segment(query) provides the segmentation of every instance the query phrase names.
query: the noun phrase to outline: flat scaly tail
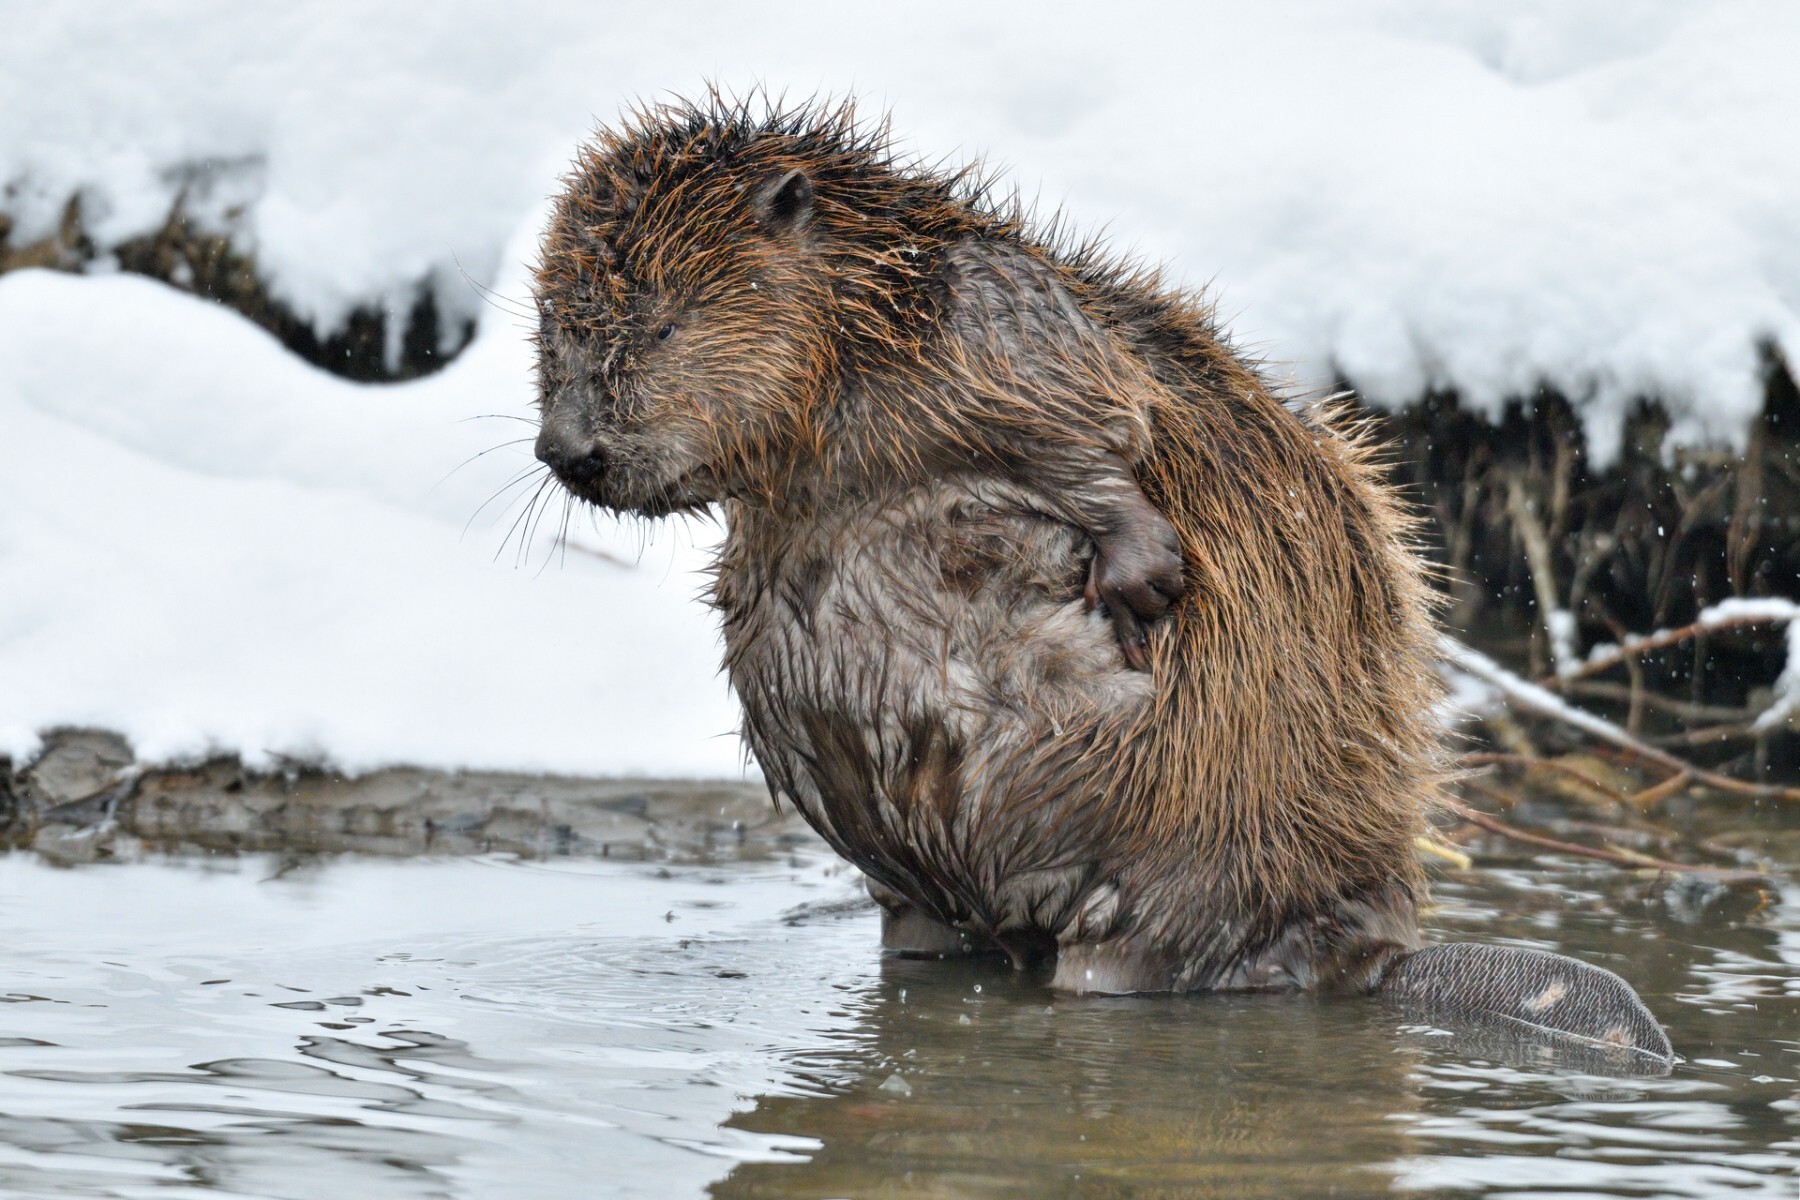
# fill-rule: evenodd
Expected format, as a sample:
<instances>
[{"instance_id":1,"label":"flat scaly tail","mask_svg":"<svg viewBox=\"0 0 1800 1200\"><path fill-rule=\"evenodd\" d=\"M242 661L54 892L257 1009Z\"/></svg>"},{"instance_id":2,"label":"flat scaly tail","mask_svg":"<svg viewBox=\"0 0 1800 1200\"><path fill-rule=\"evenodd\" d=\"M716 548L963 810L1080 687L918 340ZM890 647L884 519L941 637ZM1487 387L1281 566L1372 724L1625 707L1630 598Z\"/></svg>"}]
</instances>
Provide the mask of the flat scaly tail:
<instances>
[{"instance_id":1,"label":"flat scaly tail","mask_svg":"<svg viewBox=\"0 0 1800 1200\"><path fill-rule=\"evenodd\" d=\"M1376 987L1374 992L1428 1018L1468 1019L1519 1044L1611 1073L1664 1074L1676 1060L1668 1036L1630 985L1613 972L1563 955L1515 947L1469 943L1449 943L1426 947L1398 961Z\"/></svg>"}]
</instances>

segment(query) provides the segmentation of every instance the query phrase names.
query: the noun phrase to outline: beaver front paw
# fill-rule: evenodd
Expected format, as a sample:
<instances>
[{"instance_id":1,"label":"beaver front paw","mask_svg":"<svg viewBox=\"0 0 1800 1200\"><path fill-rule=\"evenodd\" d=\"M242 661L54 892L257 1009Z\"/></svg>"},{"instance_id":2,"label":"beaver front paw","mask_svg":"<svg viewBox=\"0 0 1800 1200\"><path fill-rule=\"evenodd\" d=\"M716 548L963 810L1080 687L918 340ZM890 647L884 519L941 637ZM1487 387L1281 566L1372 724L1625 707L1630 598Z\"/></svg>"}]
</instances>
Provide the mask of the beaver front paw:
<instances>
[{"instance_id":1,"label":"beaver front paw","mask_svg":"<svg viewBox=\"0 0 1800 1200\"><path fill-rule=\"evenodd\" d=\"M1149 670L1146 626L1165 615L1186 588L1178 534L1166 519L1154 511L1116 531L1095 536L1096 551L1084 593L1089 609L1103 605L1112 622L1127 662L1137 670Z\"/></svg>"}]
</instances>

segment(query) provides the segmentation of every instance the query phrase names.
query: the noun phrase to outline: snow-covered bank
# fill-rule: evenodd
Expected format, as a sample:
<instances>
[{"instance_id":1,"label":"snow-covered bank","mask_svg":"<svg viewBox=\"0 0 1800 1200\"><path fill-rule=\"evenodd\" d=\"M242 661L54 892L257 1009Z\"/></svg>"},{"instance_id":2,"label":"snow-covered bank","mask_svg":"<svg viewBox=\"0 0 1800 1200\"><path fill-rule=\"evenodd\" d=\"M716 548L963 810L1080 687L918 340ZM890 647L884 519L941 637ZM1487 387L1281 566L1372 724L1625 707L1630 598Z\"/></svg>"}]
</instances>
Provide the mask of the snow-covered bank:
<instances>
[{"instance_id":1,"label":"snow-covered bank","mask_svg":"<svg viewBox=\"0 0 1800 1200\"><path fill-rule=\"evenodd\" d=\"M1602 463L1616 448L1623 408L1639 393L1665 400L1679 441L1737 442L1760 403L1757 342L1771 339L1800 363L1800 70L1800 7L1752 0L1526 0L1503 6L1418 0L1306 1L1093 7L758 5L296 3L277 8L185 0L145 7L0 3L0 207L15 247L47 233L78 194L86 231L104 246L157 227L176 204L232 233L278 299L328 332L360 303L404 306L427 279L444 314L480 320L474 345L440 376L395 388L356 388L304 366L236 316L137 279L8 274L0 289L0 753L29 754L40 729L63 722L118 728L152 761L219 749L371 766L391 762L608 774L735 775L741 760L711 617L692 599L703 551L664 530L635 570L578 550L543 570L547 527L531 539L526 570L499 548L517 492L463 523L531 457L525 444L456 465L517 435L529 410L529 359L514 312L536 210L582 134L633 99L720 84L794 95L853 92L893 111L903 146L931 158L989 152L1020 184L1192 283L1211 279L1238 336L1312 384L1341 371L1377 402L1399 405L1439 386L1486 410L1546 382L1574 400ZM590 548L635 560L637 530L582 534Z\"/></svg>"},{"instance_id":2,"label":"snow-covered bank","mask_svg":"<svg viewBox=\"0 0 1800 1200\"><path fill-rule=\"evenodd\" d=\"M303 1L276 8L188 0L151 6L18 5L0 50L0 183L20 241L47 230L77 192L102 243L160 224L178 193L202 213L247 205L241 235L279 298L328 329L360 300L408 304L413 283L434 278L443 311L465 316L479 303L455 267L492 279L506 238L550 187L575 138L633 98L698 89L705 78L792 94L853 91L892 110L908 144L928 156L991 152L1021 183L1192 281L1214 280L1240 335L1311 382L1341 371L1378 403L1405 404L1429 387L1451 387L1484 410L1549 382L1580 405L1597 458L1613 453L1621 409L1639 393L1663 397L1682 440L1737 441L1760 403L1755 346L1771 338L1800 362L1800 149L1790 127L1800 105L1800 7L1761 0L1529 0L1503 5L1415 0L1226 2L1092 6L544 3L527 6Z\"/></svg>"},{"instance_id":3,"label":"snow-covered bank","mask_svg":"<svg viewBox=\"0 0 1800 1200\"><path fill-rule=\"evenodd\" d=\"M671 525L638 560L638 530L576 526L579 543L625 561L576 550L544 565L560 503L540 527L523 568L515 567L516 539L494 560L522 490L511 490L463 532L472 513L531 459L529 442L459 463L532 430L512 420L469 420L478 413L529 413L529 349L511 316L489 309L477 344L443 373L415 384L377 388L347 384L301 363L236 315L149 281L22 272L0 277L0 687L0 753L28 757L44 727L74 723L120 730L148 762L228 749L266 766L274 755L321 757L351 769L390 763L684 777L740 774L735 705L717 671L717 632L693 598L702 554Z\"/></svg>"}]
</instances>

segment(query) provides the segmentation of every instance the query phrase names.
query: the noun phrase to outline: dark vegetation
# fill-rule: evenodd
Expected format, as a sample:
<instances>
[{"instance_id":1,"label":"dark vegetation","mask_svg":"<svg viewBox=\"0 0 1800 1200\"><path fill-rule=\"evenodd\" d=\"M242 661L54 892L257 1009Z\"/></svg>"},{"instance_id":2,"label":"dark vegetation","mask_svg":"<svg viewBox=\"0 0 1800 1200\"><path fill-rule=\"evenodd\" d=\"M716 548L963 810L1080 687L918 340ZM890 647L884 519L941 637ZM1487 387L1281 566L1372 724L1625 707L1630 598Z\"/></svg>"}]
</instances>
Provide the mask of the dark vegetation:
<instances>
[{"instance_id":1,"label":"dark vegetation","mask_svg":"<svg viewBox=\"0 0 1800 1200\"><path fill-rule=\"evenodd\" d=\"M1788 726L1758 734L1752 728L1786 659L1787 628L1773 621L1693 629L1702 610L1734 597L1800 598L1800 394L1789 366L1772 349L1764 354L1765 405L1741 455L1719 448L1663 448L1669 420L1653 402L1642 403L1629 421L1620 461L1601 472L1589 466L1577 418L1566 398L1548 391L1512 406L1498 425L1467 414L1448 396L1433 396L1400 414L1376 416L1392 449L1394 473L1428 513L1429 553L1446 568L1447 621L1458 634L1656 743L1759 775L1800 769L1800 741ZM1574 651L1586 661L1556 670L1546 612L1563 608L1575 619ZM1653 647L1589 661L1594 648L1660 632Z\"/></svg>"},{"instance_id":2,"label":"dark vegetation","mask_svg":"<svg viewBox=\"0 0 1800 1200\"><path fill-rule=\"evenodd\" d=\"M1669 420L1653 402L1644 401L1629 420L1621 460L1603 472L1590 468L1577 418L1567 398L1548 390L1511 406L1498 425L1460 410L1453 395L1432 395L1400 414L1377 416L1395 459L1395 474L1432 515L1429 537L1434 558L1448 568L1452 623L1465 628L1498 625L1516 632L1534 631L1530 663L1541 672L1550 666L1541 613L1546 599L1576 614L1585 644L1691 623L1701 609L1733 596L1800 596L1800 394L1786 365L1771 349L1764 354L1765 411L1752 428L1745 455L1718 448L1663 448ZM1696 691L1744 702L1743 663L1721 646L1717 660L1671 664ZM1755 662L1768 661L1767 646L1745 645ZM1548 554L1535 565L1536 541Z\"/></svg>"},{"instance_id":3,"label":"dark vegetation","mask_svg":"<svg viewBox=\"0 0 1800 1200\"><path fill-rule=\"evenodd\" d=\"M179 199L161 228L114 245L100 246L88 235L80 195L67 202L55 234L27 243L13 240L13 222L0 209L0 272L31 267L77 272L88 271L103 260L126 272L147 276L227 306L267 330L299 357L335 374L361 382L391 382L415 378L439 369L473 338L471 322L446 332L428 280L414 286L410 300L392 308L406 313L398 361L389 363L386 353L389 317L388 305L368 304L355 308L342 329L324 335L273 297L258 274L254 260L234 245L231 235L200 219ZM240 214L226 210L227 221Z\"/></svg>"}]
</instances>

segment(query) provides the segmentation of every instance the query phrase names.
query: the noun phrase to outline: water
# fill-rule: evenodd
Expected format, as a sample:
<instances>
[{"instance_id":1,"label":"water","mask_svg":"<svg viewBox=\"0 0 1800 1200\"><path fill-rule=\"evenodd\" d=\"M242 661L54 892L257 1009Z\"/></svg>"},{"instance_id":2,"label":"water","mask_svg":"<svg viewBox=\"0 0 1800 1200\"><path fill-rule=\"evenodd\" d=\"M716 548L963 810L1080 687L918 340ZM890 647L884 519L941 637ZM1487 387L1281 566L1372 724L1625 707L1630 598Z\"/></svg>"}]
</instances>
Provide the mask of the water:
<instances>
[{"instance_id":1,"label":"water","mask_svg":"<svg viewBox=\"0 0 1800 1200\"><path fill-rule=\"evenodd\" d=\"M1800 1196L1800 888L1708 907L1620 872L1542 865L1454 873L1439 881L1436 931L1566 949L1620 970L1637 984L1687 1060L1669 1078L1620 1080L1505 1063L1451 1032L1414 1027L1376 1002L1274 997L1072 999L1050 993L992 964L885 961L876 952L877 920L851 876L815 847L686 865L575 857L167 856L66 867L26 851L0 857L0 1195L14 1197L793 1197L1775 1196Z\"/></svg>"}]
</instances>

